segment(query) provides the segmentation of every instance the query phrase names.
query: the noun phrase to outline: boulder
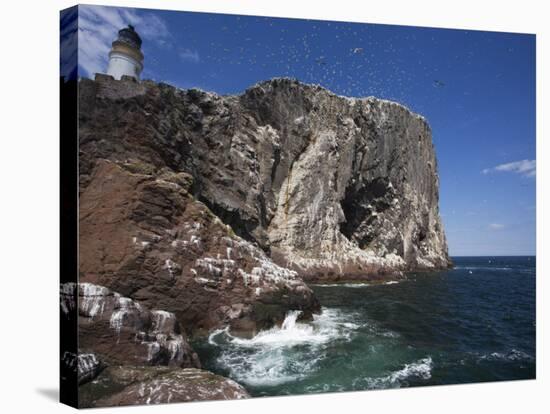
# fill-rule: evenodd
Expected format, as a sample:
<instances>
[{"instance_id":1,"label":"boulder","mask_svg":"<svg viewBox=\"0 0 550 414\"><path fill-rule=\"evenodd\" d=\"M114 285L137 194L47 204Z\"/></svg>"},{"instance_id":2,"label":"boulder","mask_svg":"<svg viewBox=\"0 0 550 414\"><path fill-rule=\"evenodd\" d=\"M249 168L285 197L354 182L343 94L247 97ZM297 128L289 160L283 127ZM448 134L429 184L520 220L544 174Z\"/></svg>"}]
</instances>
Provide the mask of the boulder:
<instances>
[{"instance_id":1,"label":"boulder","mask_svg":"<svg viewBox=\"0 0 550 414\"><path fill-rule=\"evenodd\" d=\"M94 379L101 371L105 366L94 353L85 353L81 352L75 353L65 351L62 356L61 361L61 369L63 374L69 373L76 374L76 376L71 378L75 378L79 386ZM67 380L66 376L63 380Z\"/></svg>"},{"instance_id":2,"label":"boulder","mask_svg":"<svg viewBox=\"0 0 550 414\"><path fill-rule=\"evenodd\" d=\"M102 407L147 404L157 404L196 401L237 399L248 398L249 394L243 387L234 381L214 374L210 372L194 368L181 369L162 367L109 367L95 380L81 387L79 391L81 408L90 407Z\"/></svg>"},{"instance_id":3,"label":"boulder","mask_svg":"<svg viewBox=\"0 0 550 414\"><path fill-rule=\"evenodd\" d=\"M200 363L196 354L188 343L174 314L163 310L150 310L135 301L105 287L88 283L71 284L62 284L61 309L66 315L78 305L78 326L79 354L73 358L67 358L67 364L74 364L78 369L78 382L83 383L95 377L105 365L160 365L180 367L200 367Z\"/></svg>"}]
</instances>

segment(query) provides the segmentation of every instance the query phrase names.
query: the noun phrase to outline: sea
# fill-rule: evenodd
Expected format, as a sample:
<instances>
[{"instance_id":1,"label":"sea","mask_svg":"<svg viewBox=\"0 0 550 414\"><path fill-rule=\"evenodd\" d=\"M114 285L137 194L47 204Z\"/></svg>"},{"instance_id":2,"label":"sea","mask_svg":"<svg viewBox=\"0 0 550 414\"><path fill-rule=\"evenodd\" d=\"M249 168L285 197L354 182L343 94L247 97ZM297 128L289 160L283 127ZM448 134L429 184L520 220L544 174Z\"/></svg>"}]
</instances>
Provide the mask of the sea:
<instances>
[{"instance_id":1,"label":"sea","mask_svg":"<svg viewBox=\"0 0 550 414\"><path fill-rule=\"evenodd\" d=\"M214 331L207 338L193 344L205 368L233 379L245 387L252 396L268 396L454 384L533 379L536 375L536 257L453 257L455 268L446 271L411 273L400 282L311 285L322 304L322 312L309 322L299 322L299 311L289 311L282 326L263 331L249 339L233 337L227 329Z\"/></svg>"}]
</instances>

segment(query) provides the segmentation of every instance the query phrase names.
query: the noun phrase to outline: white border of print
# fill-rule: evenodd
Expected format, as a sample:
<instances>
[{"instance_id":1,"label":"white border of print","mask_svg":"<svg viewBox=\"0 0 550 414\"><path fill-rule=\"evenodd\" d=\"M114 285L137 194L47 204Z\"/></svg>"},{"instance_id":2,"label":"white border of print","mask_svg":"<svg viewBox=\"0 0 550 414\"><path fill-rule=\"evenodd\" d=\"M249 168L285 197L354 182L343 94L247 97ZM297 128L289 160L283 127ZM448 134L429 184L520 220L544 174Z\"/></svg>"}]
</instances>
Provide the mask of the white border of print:
<instances>
[{"instance_id":1,"label":"white border of print","mask_svg":"<svg viewBox=\"0 0 550 414\"><path fill-rule=\"evenodd\" d=\"M71 408L57 404L58 374L58 213L59 209L58 46L59 10L74 5L72 1L22 1L4 2L2 9L1 37L4 41L2 48L2 121L0 125L0 176L2 181L1 226L2 288L1 311L2 397L0 403L4 412L72 412ZM549 298L543 303L546 273L549 269L548 219L542 213L550 210L548 193L542 192L542 185L548 186L548 140L543 141L544 113L548 111L548 81L541 76L549 74L549 31L544 2L529 0L519 2L466 0L448 2L416 0L373 1L341 0L336 1L286 0L173 0L91 1L95 4L305 18L533 33L537 33L537 203L537 306L537 380L346 393L254 399L241 401L177 404L164 406L103 409L100 413L220 413L323 413L358 412L385 413L390 412L453 413L478 412L495 413L541 412L549 406L549 368L543 345L549 339L543 315L550 315Z\"/></svg>"}]
</instances>

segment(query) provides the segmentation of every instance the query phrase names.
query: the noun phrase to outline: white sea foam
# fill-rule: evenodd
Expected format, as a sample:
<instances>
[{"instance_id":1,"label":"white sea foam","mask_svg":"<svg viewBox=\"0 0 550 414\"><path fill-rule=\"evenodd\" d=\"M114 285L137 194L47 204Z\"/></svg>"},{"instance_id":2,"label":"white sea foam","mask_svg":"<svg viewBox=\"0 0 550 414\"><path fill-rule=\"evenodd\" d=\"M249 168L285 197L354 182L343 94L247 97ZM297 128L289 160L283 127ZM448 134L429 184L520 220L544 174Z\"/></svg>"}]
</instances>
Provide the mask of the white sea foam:
<instances>
[{"instance_id":1,"label":"white sea foam","mask_svg":"<svg viewBox=\"0 0 550 414\"><path fill-rule=\"evenodd\" d=\"M208 341L211 345L220 347L222 351L218 359L219 364L230 371L230 377L242 383L256 386L260 385L267 386L276 385L306 377L316 370L317 363L325 356L321 351L324 345L339 340L350 340L354 332L358 329L359 325L351 321L338 310L323 308L321 315L315 315L313 321L305 323L297 321L302 311L289 311L281 327L276 327L259 333L251 339L238 338L231 335L227 329L214 331L210 336ZM308 346L307 352L296 352L295 347Z\"/></svg>"},{"instance_id":2,"label":"white sea foam","mask_svg":"<svg viewBox=\"0 0 550 414\"><path fill-rule=\"evenodd\" d=\"M369 283L335 283L331 284L314 284L311 286L324 287L338 287L357 288L361 288L371 286L371 284Z\"/></svg>"},{"instance_id":3,"label":"white sea foam","mask_svg":"<svg viewBox=\"0 0 550 414\"><path fill-rule=\"evenodd\" d=\"M480 355L479 360L495 361L530 361L534 359L532 356L524 352L514 349L509 352L505 353L498 352L494 352L489 354Z\"/></svg>"},{"instance_id":4,"label":"white sea foam","mask_svg":"<svg viewBox=\"0 0 550 414\"><path fill-rule=\"evenodd\" d=\"M494 271L506 271L519 270L521 269L516 269L509 267L501 267L481 266L457 266L453 269L458 270L473 270Z\"/></svg>"},{"instance_id":5,"label":"white sea foam","mask_svg":"<svg viewBox=\"0 0 550 414\"><path fill-rule=\"evenodd\" d=\"M371 283L362 282L352 283L354 282L348 283L342 283L320 284L314 284L311 286L322 287L334 287L357 288L363 288L371 286L387 285L391 285L400 283L400 281L399 281L392 280L381 283L377 282Z\"/></svg>"},{"instance_id":6,"label":"white sea foam","mask_svg":"<svg viewBox=\"0 0 550 414\"><path fill-rule=\"evenodd\" d=\"M393 372L383 377L367 378L362 379L366 384L368 388L398 388L402 385L406 385L406 382L411 379L419 379L426 380L431 378L431 373L433 366L432 358L429 356L409 364L405 364L403 368Z\"/></svg>"},{"instance_id":7,"label":"white sea foam","mask_svg":"<svg viewBox=\"0 0 550 414\"><path fill-rule=\"evenodd\" d=\"M235 337L230 334L227 329L214 331L209 338L209 343L217 345L215 338L222 333L227 336L230 343L245 347L255 347L265 345L287 347L302 344L325 344L332 340L339 338L349 339L352 332L360 326L347 320L342 313L335 309L323 308L321 315L314 315L313 321L305 323L297 322L298 317L301 315L301 311L295 310L289 311L281 327L274 327L268 330L262 331L252 338L248 339Z\"/></svg>"}]
</instances>

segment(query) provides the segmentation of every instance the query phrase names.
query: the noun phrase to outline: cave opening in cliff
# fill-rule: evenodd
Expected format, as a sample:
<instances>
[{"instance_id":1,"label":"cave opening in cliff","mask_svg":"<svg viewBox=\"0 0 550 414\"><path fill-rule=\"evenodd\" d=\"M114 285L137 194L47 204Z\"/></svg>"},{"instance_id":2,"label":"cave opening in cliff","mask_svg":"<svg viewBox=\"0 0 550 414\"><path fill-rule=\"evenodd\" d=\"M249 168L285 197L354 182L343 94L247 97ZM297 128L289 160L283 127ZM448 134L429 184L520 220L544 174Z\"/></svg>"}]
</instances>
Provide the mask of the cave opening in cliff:
<instances>
[{"instance_id":1,"label":"cave opening in cliff","mask_svg":"<svg viewBox=\"0 0 550 414\"><path fill-rule=\"evenodd\" d=\"M379 213L387 209L390 205L387 199L390 188L388 180L384 178L377 178L363 185L351 185L347 187L341 205L345 220L340 223L340 230L342 234L350 240L356 242L361 249L368 247L370 243L376 236L376 227L375 223Z\"/></svg>"}]
</instances>

